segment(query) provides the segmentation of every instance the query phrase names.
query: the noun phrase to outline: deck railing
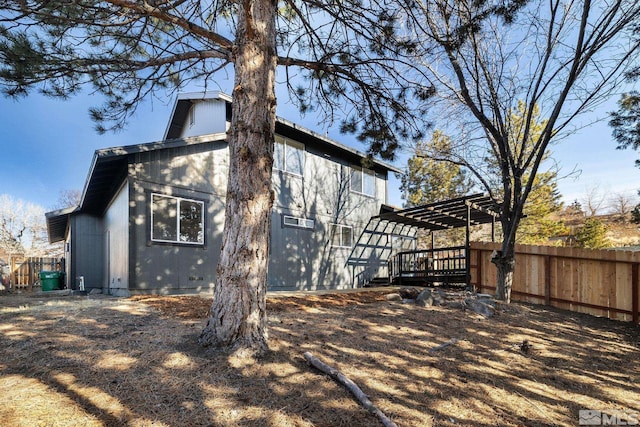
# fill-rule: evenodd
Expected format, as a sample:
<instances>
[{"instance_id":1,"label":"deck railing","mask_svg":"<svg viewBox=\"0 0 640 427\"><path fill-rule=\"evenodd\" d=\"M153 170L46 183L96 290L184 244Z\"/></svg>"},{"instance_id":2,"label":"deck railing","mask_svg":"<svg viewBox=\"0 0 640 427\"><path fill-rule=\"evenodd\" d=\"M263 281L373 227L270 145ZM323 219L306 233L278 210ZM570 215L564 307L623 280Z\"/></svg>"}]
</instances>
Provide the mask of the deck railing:
<instances>
[{"instance_id":1,"label":"deck railing","mask_svg":"<svg viewBox=\"0 0 640 427\"><path fill-rule=\"evenodd\" d=\"M420 282L431 283L435 282L456 283L466 283L468 275L467 251L465 246L419 250L398 252L389 259L389 279L390 283L402 284L404 282Z\"/></svg>"}]
</instances>

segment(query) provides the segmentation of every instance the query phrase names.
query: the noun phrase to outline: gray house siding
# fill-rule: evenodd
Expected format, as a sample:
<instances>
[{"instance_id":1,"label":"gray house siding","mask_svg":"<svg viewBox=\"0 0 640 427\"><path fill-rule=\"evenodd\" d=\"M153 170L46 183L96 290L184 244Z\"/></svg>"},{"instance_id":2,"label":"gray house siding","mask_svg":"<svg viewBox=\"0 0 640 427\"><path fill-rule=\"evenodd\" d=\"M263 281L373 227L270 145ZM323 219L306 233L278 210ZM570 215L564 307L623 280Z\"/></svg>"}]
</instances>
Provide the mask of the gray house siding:
<instances>
[{"instance_id":1,"label":"gray house siding","mask_svg":"<svg viewBox=\"0 0 640 427\"><path fill-rule=\"evenodd\" d=\"M104 275L103 264L104 255L103 248L103 239L104 235L103 226L103 222L101 218L84 214L74 215L70 217L70 232L67 244L69 251L66 255L67 265L67 285L77 290L81 279L83 281L86 290L97 289L103 289L103 279Z\"/></svg>"},{"instance_id":2,"label":"gray house siding","mask_svg":"<svg viewBox=\"0 0 640 427\"><path fill-rule=\"evenodd\" d=\"M216 268L222 239L228 160L227 142L213 142L177 148L138 153L130 160L129 173L133 188L130 200L131 273L128 290L132 293L182 293L212 291L216 277ZM356 272L347 264L350 248L333 246L331 232L332 224L350 227L354 243L370 217L377 213L386 196L386 175L378 173L375 178L376 191L374 196L367 196L351 191L349 183L351 165L304 150L304 170L302 176L275 169L273 175L275 199L272 217L271 248L268 281L269 290L309 290L353 287ZM205 244L198 247L154 242L150 235L150 207L152 194L161 194L202 201L206 204ZM288 226L284 223L284 216L314 220L313 229Z\"/></svg>"},{"instance_id":3,"label":"gray house siding","mask_svg":"<svg viewBox=\"0 0 640 427\"><path fill-rule=\"evenodd\" d=\"M133 190L130 200L132 271L129 287L131 293L186 293L212 291L215 281L215 272L221 244L224 219L224 200L223 195L226 190L221 184L226 183L227 157L226 143L214 142L179 148L140 153L133 156L129 169ZM171 196L203 202L205 213L204 235L204 245L186 245L153 241L151 237L151 198L153 194Z\"/></svg>"},{"instance_id":4,"label":"gray house siding","mask_svg":"<svg viewBox=\"0 0 640 427\"><path fill-rule=\"evenodd\" d=\"M226 104L216 99L211 100L194 100L182 128L181 137L192 137L216 133L222 133L227 131L226 112Z\"/></svg>"},{"instance_id":5,"label":"gray house siding","mask_svg":"<svg viewBox=\"0 0 640 427\"><path fill-rule=\"evenodd\" d=\"M386 199L386 175L381 173L375 174L375 193L369 196L353 192L350 185L350 173L352 165L342 159L307 150L305 145L304 162L304 173L300 176L276 170L273 177L275 196L274 210L272 216L271 244L268 282L269 290L297 290L340 289L353 287L356 271L346 263L352 248L332 246L331 228L334 223L351 229L351 243L353 244L371 216L377 214L380 206ZM284 216L313 221L313 228L292 226L285 223Z\"/></svg>"}]
</instances>

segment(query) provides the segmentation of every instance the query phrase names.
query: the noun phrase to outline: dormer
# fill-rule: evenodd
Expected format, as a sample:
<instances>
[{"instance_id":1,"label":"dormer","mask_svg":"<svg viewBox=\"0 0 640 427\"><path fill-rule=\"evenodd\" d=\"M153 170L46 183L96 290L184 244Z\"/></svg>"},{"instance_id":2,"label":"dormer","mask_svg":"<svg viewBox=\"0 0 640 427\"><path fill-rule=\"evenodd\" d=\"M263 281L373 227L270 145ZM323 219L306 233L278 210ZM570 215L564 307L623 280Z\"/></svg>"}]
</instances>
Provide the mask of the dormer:
<instances>
[{"instance_id":1,"label":"dormer","mask_svg":"<svg viewBox=\"0 0 640 427\"><path fill-rule=\"evenodd\" d=\"M231 117L231 97L219 91L212 91L210 92L203 92L183 93L179 94L175 102L169 123L164 136L164 140L206 135L218 133L225 133L228 129Z\"/></svg>"}]
</instances>

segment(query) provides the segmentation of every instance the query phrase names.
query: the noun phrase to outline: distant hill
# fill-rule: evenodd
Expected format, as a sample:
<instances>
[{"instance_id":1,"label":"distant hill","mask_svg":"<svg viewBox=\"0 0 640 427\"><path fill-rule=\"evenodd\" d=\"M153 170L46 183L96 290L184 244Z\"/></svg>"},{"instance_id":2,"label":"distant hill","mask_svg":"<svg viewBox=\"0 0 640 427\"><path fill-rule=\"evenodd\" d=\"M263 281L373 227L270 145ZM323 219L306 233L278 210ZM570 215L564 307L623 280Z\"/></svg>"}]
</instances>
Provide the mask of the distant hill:
<instances>
[{"instance_id":1,"label":"distant hill","mask_svg":"<svg viewBox=\"0 0 640 427\"><path fill-rule=\"evenodd\" d=\"M611 244L611 248L616 248L634 250L640 250L640 224L632 223L630 214L626 215L614 214L606 214L604 215L597 215L593 217L603 222L607 226L608 230L606 235ZM571 242L572 238L588 217L580 214L568 214L566 211L557 216L564 221L569 230L568 235L562 236L557 236L566 244Z\"/></svg>"}]
</instances>

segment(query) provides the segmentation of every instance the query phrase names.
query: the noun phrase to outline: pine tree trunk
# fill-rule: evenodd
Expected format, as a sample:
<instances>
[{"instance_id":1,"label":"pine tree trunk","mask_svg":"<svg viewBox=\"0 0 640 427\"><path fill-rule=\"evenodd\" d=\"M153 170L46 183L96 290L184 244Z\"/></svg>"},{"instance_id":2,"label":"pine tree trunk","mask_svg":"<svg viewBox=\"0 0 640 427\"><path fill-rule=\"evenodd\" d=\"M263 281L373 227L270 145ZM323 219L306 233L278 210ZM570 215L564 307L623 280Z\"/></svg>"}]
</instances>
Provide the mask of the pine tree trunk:
<instances>
[{"instance_id":1,"label":"pine tree trunk","mask_svg":"<svg viewBox=\"0 0 640 427\"><path fill-rule=\"evenodd\" d=\"M276 2L272 0L237 2L239 9L234 62L235 68L231 129L229 137L230 163L222 248L217 273L217 280L209 319L200 337L200 343L205 346L215 346L258 355L268 350L266 323L266 293L271 214L273 202L272 183L273 148L275 126L275 72L277 63L275 33Z\"/></svg>"}]
</instances>

